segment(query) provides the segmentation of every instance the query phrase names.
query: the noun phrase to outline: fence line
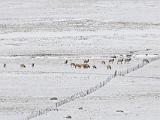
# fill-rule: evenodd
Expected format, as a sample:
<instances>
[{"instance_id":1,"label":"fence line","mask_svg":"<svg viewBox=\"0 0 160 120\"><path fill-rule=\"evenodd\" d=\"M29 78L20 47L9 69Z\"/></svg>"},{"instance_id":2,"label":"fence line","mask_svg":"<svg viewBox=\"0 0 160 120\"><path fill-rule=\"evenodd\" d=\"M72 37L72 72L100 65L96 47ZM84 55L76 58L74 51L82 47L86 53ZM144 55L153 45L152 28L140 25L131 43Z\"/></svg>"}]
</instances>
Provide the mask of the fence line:
<instances>
[{"instance_id":1,"label":"fence line","mask_svg":"<svg viewBox=\"0 0 160 120\"><path fill-rule=\"evenodd\" d=\"M45 109L39 109L34 111L28 116L23 120L29 120L31 119L47 113L54 110L54 111L59 109L57 108L65 104L75 100L76 99L81 98L79 97L84 97L94 92L103 87L110 81L114 78L118 76L123 76L129 73L139 69L148 64L147 62L143 62L141 63L140 63L135 66L134 66L122 71L115 71L115 73L108 76L105 80L94 86L86 90L83 90L74 94L73 95L62 100L57 102L52 106L49 107ZM154 61L160 59L159 55L158 57L150 58L149 61L150 61L149 63Z\"/></svg>"}]
</instances>

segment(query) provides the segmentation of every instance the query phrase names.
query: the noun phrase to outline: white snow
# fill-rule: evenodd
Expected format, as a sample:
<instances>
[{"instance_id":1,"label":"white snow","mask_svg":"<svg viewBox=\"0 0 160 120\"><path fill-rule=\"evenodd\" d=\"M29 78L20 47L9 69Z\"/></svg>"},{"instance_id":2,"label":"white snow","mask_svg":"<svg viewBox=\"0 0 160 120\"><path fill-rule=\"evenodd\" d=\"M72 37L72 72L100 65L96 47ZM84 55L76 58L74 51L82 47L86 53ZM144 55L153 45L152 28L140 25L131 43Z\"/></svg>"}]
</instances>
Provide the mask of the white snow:
<instances>
[{"instance_id":1,"label":"white snow","mask_svg":"<svg viewBox=\"0 0 160 120\"><path fill-rule=\"evenodd\" d=\"M160 111L160 89L159 87L160 83L159 78L160 80L160 75L159 71L160 67L160 61L159 61L152 63L137 71L131 73L126 76L117 78L112 80L108 85L94 93L86 97L79 100L74 101L65 105L60 108L58 112L56 111L51 112L45 115L43 115L32 120L41 120L48 119L46 120L61 119L59 120L64 119L65 116L70 115L71 115L73 120L86 120L90 119L95 120L103 119L116 120L135 120L139 119L152 120L159 119L160 117L159 113ZM83 110L79 110L78 107L83 107ZM117 112L118 110L122 110L124 112ZM149 71L151 70L155 71L153 72Z\"/></svg>"},{"instance_id":2,"label":"white snow","mask_svg":"<svg viewBox=\"0 0 160 120\"><path fill-rule=\"evenodd\" d=\"M104 80L108 75L112 74L117 70L122 70L135 65L140 62L145 58L156 57L160 52L160 18L159 14L160 8L160 0L70 0L0 0L0 120L21 120L27 116L35 110L44 109L53 105L56 101L49 98L56 97L61 100L75 93L93 86ZM159 92L160 94L159 79L160 76L159 71L159 60L144 67L144 68L125 76L114 79L105 87L88 96L69 103L59 108L59 111L53 111L33 119L36 120L63 120L65 116L70 115L76 120L101 120L105 119L114 120L135 120L139 119L151 120L160 119L159 111L160 113ZM83 63L83 59L90 59L89 66L96 65L97 69L74 69L69 63ZM134 53L131 62L127 64L117 64L117 59L130 53ZM102 65L101 62L104 61L109 65L108 61L113 54L119 56L112 65L112 70L107 70L106 65ZM68 64L63 64L66 59L70 60ZM26 68L20 67L20 64L25 64ZM35 68L31 67L31 63L35 63ZM83 107L83 110L79 110L78 107ZM6 64L5 68L2 66Z\"/></svg>"}]
</instances>

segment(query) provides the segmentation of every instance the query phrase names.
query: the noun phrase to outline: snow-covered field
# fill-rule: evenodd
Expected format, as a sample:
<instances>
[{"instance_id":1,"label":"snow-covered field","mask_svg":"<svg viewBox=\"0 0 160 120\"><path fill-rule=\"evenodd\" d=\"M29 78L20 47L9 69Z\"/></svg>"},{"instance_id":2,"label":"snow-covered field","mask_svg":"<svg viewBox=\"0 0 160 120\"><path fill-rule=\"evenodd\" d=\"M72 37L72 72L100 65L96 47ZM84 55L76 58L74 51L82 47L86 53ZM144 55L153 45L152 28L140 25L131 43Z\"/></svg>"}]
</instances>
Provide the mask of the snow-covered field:
<instances>
[{"instance_id":1,"label":"snow-covered field","mask_svg":"<svg viewBox=\"0 0 160 120\"><path fill-rule=\"evenodd\" d=\"M53 105L57 101L49 98L56 97L60 100L72 95L77 92L94 86L105 79L108 75L112 74L117 70L122 70L138 64L144 58L150 57L152 55L160 54L160 18L159 14L160 8L160 0L69 0L0 0L0 120L21 120L35 110L45 108ZM54 111L36 118L35 120L56 120L65 119L64 116L71 115L74 120L101 120L105 119L114 120L124 119L129 120L145 119L150 120L160 119L159 113L160 111L159 95L160 91L159 82L160 77L159 70L159 61L156 61L135 72L131 73L126 76L116 78L111 81L103 88L90 95L67 104L59 108L59 111ZM130 63L122 64L117 64L118 57L111 66L112 70L107 70L106 66L100 62L105 61L107 64L111 56L115 55L119 57L130 52L134 54ZM76 69L70 66L71 63L83 63L83 59L90 59L90 69ZM26 65L26 68L20 67L20 63ZM64 65L66 59L70 62ZM83 110L79 110L78 107L83 107ZM96 64L96 69L91 67ZM34 63L34 68L30 65ZM4 68L4 63L7 66ZM149 54L148 56L144 54Z\"/></svg>"},{"instance_id":2,"label":"snow-covered field","mask_svg":"<svg viewBox=\"0 0 160 120\"><path fill-rule=\"evenodd\" d=\"M34 120L45 120L43 119L49 120L56 119L61 120L66 119L63 117L69 116L67 115L72 116L72 120L102 120L106 119L113 120L137 120L137 119L141 120L145 119L146 120L158 120L160 117L159 110L160 112L160 87L159 89L160 83L159 79L160 73L159 74L160 64L160 60L146 66L143 68L129 74L123 77L116 77L118 78L112 80L108 85L94 93L86 97L72 102L67 104L60 108L61 109L57 112L58 111L51 112L46 115L43 115L37 118L33 119ZM81 107L84 109L79 109Z\"/></svg>"},{"instance_id":3,"label":"snow-covered field","mask_svg":"<svg viewBox=\"0 0 160 120\"><path fill-rule=\"evenodd\" d=\"M113 0L54 0L5 0L1 0L0 9L0 40L1 38L0 47L0 54L3 55L31 55L29 54L38 55L49 54L54 55L59 54L66 55L103 55L111 53L123 52L127 52L131 50L143 50L147 48L153 49L158 52L160 41L159 42L160 25L159 21L160 21L159 11L160 1L158 0Z\"/></svg>"}]
</instances>

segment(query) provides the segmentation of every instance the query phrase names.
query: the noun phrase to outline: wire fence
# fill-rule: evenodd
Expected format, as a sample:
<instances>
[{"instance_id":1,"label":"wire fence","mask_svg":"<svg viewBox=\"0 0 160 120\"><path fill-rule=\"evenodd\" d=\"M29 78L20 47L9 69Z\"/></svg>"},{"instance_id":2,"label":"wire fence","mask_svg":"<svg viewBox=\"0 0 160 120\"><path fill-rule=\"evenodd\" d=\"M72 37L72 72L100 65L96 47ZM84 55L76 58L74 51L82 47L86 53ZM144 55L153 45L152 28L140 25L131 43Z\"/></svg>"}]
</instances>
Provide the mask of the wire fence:
<instances>
[{"instance_id":1,"label":"wire fence","mask_svg":"<svg viewBox=\"0 0 160 120\"><path fill-rule=\"evenodd\" d=\"M137 70L141 68L149 63L154 61L160 59L159 55L158 57L156 57L148 59L148 62L144 61L143 61L135 66L128 68L127 69L122 71L117 71L117 70L113 73L115 74L110 74L105 80L94 86L90 88L76 93L71 96L68 97L62 100L57 102L51 106L45 109L41 109L35 110L28 116L23 120L29 120L31 119L47 113L51 111L54 111L59 109L57 108L65 104L75 100L76 99L87 96L88 95L94 92L103 87L110 81L114 78L119 76L123 76L127 74Z\"/></svg>"}]
</instances>

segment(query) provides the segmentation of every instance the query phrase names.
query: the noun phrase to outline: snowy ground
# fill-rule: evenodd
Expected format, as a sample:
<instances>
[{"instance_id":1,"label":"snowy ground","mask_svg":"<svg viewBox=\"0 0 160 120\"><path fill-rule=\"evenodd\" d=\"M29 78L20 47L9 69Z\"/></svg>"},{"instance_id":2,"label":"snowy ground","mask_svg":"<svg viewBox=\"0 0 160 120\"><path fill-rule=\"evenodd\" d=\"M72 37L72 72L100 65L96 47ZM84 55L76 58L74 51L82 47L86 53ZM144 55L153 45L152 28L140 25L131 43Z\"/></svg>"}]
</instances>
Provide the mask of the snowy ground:
<instances>
[{"instance_id":1,"label":"snowy ground","mask_svg":"<svg viewBox=\"0 0 160 120\"><path fill-rule=\"evenodd\" d=\"M116 70L121 70L133 66L141 61L145 57L145 54L160 54L160 22L160 15L159 17L160 4L160 0L93 0L9 0L0 0L0 120L20 120L27 115L36 109L45 108L53 105L54 101L49 100L52 97L56 97L60 100L79 91L93 86L102 81ZM159 68L159 60L136 72L124 77L120 77L110 82L109 85L93 94L84 98L65 105L57 112L52 112L45 116L36 118L36 120L64 119L67 114L71 115L75 120L90 119L96 120L107 119L111 120L122 119L159 119L160 105L159 100ZM116 61L111 65L113 70L107 70L105 65L100 64L103 61L107 61L111 55L118 55L127 54L134 51L134 56L129 64L116 64ZM96 65L98 69L75 69L70 66L70 62L83 63L83 59L91 59L89 66ZM21 68L19 64L25 64L27 68ZM65 59L69 59L69 64L64 64ZM35 68L31 67L31 63L35 63ZM81 105L85 109L77 110ZM6 68L2 68L4 63L6 63ZM122 110L125 112L116 112L116 110Z\"/></svg>"},{"instance_id":2,"label":"snowy ground","mask_svg":"<svg viewBox=\"0 0 160 120\"><path fill-rule=\"evenodd\" d=\"M136 119L143 120L141 119L150 120L156 120L160 119L160 90L159 85L160 87L160 80L159 82L160 76L159 70L160 68L160 61L155 61L157 62L152 63L137 71L129 74L126 76L117 78L112 80L108 85L94 93L86 97L67 104L60 108L58 112L51 112L46 115L43 115L37 118L33 119L34 120L43 120L45 119L50 120L57 119L62 120L66 118L63 118L69 115L72 116L72 120L101 120L105 119L114 120L138 120ZM80 111L79 109L80 107L84 108ZM151 70L153 71L155 72L151 72Z\"/></svg>"},{"instance_id":3,"label":"snowy ground","mask_svg":"<svg viewBox=\"0 0 160 120\"><path fill-rule=\"evenodd\" d=\"M1 4L0 5L0 53L2 55L41 55L48 54L55 55L59 54L66 55L102 55L119 52L120 53L128 52L132 50L144 50L148 48L155 51L159 51L160 23L159 24L160 18L159 14L160 6L159 8L160 2L159 0L136 0L88 0L84 1L80 0L29 0L0 0Z\"/></svg>"}]
</instances>

